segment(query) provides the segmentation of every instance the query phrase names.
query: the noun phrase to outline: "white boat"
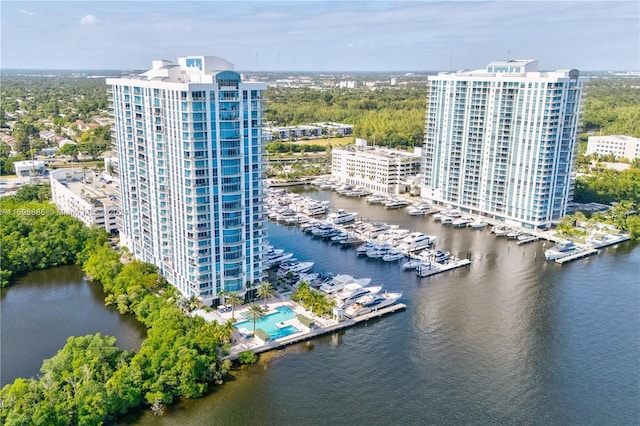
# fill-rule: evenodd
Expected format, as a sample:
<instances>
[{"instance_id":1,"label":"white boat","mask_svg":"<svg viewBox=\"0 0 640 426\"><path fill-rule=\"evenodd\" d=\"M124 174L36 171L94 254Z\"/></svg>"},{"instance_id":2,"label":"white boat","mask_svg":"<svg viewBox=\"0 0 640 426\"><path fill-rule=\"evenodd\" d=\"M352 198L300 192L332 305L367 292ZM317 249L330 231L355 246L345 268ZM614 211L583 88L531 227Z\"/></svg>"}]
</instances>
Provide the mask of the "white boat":
<instances>
[{"instance_id":1,"label":"white boat","mask_svg":"<svg viewBox=\"0 0 640 426\"><path fill-rule=\"evenodd\" d=\"M465 217L461 217L454 220L453 219L452 225L456 227L463 227L470 223L471 219Z\"/></svg>"},{"instance_id":2,"label":"white boat","mask_svg":"<svg viewBox=\"0 0 640 426\"><path fill-rule=\"evenodd\" d=\"M349 238L350 236L348 233L344 232L340 232L339 234L332 237L331 236L331 241L336 243L340 242Z\"/></svg>"},{"instance_id":3,"label":"white boat","mask_svg":"<svg viewBox=\"0 0 640 426\"><path fill-rule=\"evenodd\" d=\"M371 195L366 198L367 203L372 204L382 204L386 202L387 200L387 198L383 196L379 195Z\"/></svg>"},{"instance_id":4,"label":"white boat","mask_svg":"<svg viewBox=\"0 0 640 426\"><path fill-rule=\"evenodd\" d=\"M377 236L390 229L391 228L388 224L380 222L377 222L372 224L370 229L365 231L364 234L367 237L372 239L377 237Z\"/></svg>"},{"instance_id":5,"label":"white boat","mask_svg":"<svg viewBox=\"0 0 640 426\"><path fill-rule=\"evenodd\" d=\"M384 256L383 254L382 260L387 262L396 261L401 259L405 257L404 253L402 251L398 250L389 250Z\"/></svg>"},{"instance_id":6,"label":"white boat","mask_svg":"<svg viewBox=\"0 0 640 426\"><path fill-rule=\"evenodd\" d=\"M357 212L348 212L342 209L338 209L328 215L326 220L328 223L337 224L347 223L355 220L358 214Z\"/></svg>"},{"instance_id":7,"label":"white boat","mask_svg":"<svg viewBox=\"0 0 640 426\"><path fill-rule=\"evenodd\" d=\"M392 209L405 207L409 205L409 202L406 201L401 199L393 199L384 204L386 209Z\"/></svg>"},{"instance_id":8,"label":"white boat","mask_svg":"<svg viewBox=\"0 0 640 426\"><path fill-rule=\"evenodd\" d=\"M444 216L444 214L439 212L440 213L435 213L433 216L434 220L437 221L441 221Z\"/></svg>"},{"instance_id":9,"label":"white boat","mask_svg":"<svg viewBox=\"0 0 640 426\"><path fill-rule=\"evenodd\" d=\"M468 226L474 229L480 229L485 227L489 224L480 218L478 218L468 224Z\"/></svg>"},{"instance_id":10,"label":"white boat","mask_svg":"<svg viewBox=\"0 0 640 426\"><path fill-rule=\"evenodd\" d=\"M405 269L415 269L419 267L423 262L421 259L411 259L403 264L402 263L402 268Z\"/></svg>"},{"instance_id":11,"label":"white boat","mask_svg":"<svg viewBox=\"0 0 640 426\"><path fill-rule=\"evenodd\" d=\"M430 262L422 262L416 269L416 275L420 277L426 277L432 275L433 275L439 272L439 269L434 265Z\"/></svg>"},{"instance_id":12,"label":"white boat","mask_svg":"<svg viewBox=\"0 0 640 426\"><path fill-rule=\"evenodd\" d=\"M441 223L444 224L452 224L454 220L455 219L451 216L446 215L441 218Z\"/></svg>"},{"instance_id":13,"label":"white boat","mask_svg":"<svg viewBox=\"0 0 640 426\"><path fill-rule=\"evenodd\" d=\"M359 255L365 255L367 251L368 251L376 246L377 245L373 242L365 242L356 248L356 254Z\"/></svg>"},{"instance_id":14,"label":"white boat","mask_svg":"<svg viewBox=\"0 0 640 426\"><path fill-rule=\"evenodd\" d=\"M377 294L381 291L383 286L379 285L364 287L359 284L354 282L346 285L343 289L337 291L334 296L338 305L344 307L354 301L358 298L368 294Z\"/></svg>"},{"instance_id":15,"label":"white boat","mask_svg":"<svg viewBox=\"0 0 640 426\"><path fill-rule=\"evenodd\" d=\"M310 216L314 216L326 214L328 207L327 203L323 202L315 202L310 204L304 209L304 213L305 213Z\"/></svg>"},{"instance_id":16,"label":"white boat","mask_svg":"<svg viewBox=\"0 0 640 426\"><path fill-rule=\"evenodd\" d=\"M508 227L503 225L499 226L493 226L491 232L498 236L498 237L502 236L506 236L512 230Z\"/></svg>"},{"instance_id":17,"label":"white boat","mask_svg":"<svg viewBox=\"0 0 640 426\"><path fill-rule=\"evenodd\" d=\"M332 294L339 290L343 289L347 284L354 283L359 284L364 287L370 283L372 279L368 278L354 279L353 276L348 275L344 274L340 274L333 277L331 280L327 281L321 285L320 290L328 294Z\"/></svg>"},{"instance_id":18,"label":"white boat","mask_svg":"<svg viewBox=\"0 0 640 426\"><path fill-rule=\"evenodd\" d=\"M293 255L293 253L284 253L280 255L272 258L266 261L265 262L265 266L269 268L279 265L282 262L290 259Z\"/></svg>"},{"instance_id":19,"label":"white boat","mask_svg":"<svg viewBox=\"0 0 640 426\"><path fill-rule=\"evenodd\" d=\"M575 245L572 241L564 241L559 243L553 247L549 249L545 250L545 256L546 260L555 260L563 258L571 255L577 253L582 252L584 249Z\"/></svg>"},{"instance_id":20,"label":"white boat","mask_svg":"<svg viewBox=\"0 0 640 426\"><path fill-rule=\"evenodd\" d=\"M306 262L293 262L286 264L281 264L280 268L276 274L280 277L286 277L289 273L296 274L308 272L313 266L315 262L308 261Z\"/></svg>"},{"instance_id":21,"label":"white boat","mask_svg":"<svg viewBox=\"0 0 640 426\"><path fill-rule=\"evenodd\" d=\"M330 224L321 224L311 230L311 234L314 236L318 236L322 237L335 230L334 226Z\"/></svg>"},{"instance_id":22,"label":"white boat","mask_svg":"<svg viewBox=\"0 0 640 426\"><path fill-rule=\"evenodd\" d=\"M391 246L387 244L382 244L380 245L376 245L372 248L367 251L366 253L367 257L372 258L382 258L391 248Z\"/></svg>"},{"instance_id":23,"label":"white boat","mask_svg":"<svg viewBox=\"0 0 640 426\"><path fill-rule=\"evenodd\" d=\"M436 240L436 236L430 236L420 232L414 232L403 238L399 246L400 249L405 250L409 252L413 252L424 249L433 244Z\"/></svg>"},{"instance_id":24,"label":"white boat","mask_svg":"<svg viewBox=\"0 0 640 426\"><path fill-rule=\"evenodd\" d=\"M344 315L349 318L354 318L386 307L392 305L398 301L402 295L401 292L393 293L371 294L363 296L357 299L345 310Z\"/></svg>"},{"instance_id":25,"label":"white boat","mask_svg":"<svg viewBox=\"0 0 640 426\"><path fill-rule=\"evenodd\" d=\"M450 256L450 253L445 251L437 250L433 255L433 259L435 262L442 263L448 260Z\"/></svg>"}]
</instances>

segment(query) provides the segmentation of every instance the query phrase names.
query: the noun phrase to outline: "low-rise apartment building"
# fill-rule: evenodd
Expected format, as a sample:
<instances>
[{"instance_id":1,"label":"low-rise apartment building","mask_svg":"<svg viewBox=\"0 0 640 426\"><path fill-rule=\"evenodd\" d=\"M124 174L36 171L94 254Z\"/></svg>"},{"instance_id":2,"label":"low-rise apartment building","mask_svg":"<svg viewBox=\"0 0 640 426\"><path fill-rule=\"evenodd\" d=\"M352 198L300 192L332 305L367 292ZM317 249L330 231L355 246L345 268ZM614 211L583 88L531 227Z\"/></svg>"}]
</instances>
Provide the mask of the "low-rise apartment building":
<instances>
[{"instance_id":1,"label":"low-rise apartment building","mask_svg":"<svg viewBox=\"0 0 640 426\"><path fill-rule=\"evenodd\" d=\"M632 160L636 158L640 158L640 139L634 137L621 135L612 135L608 136L589 136L586 155L594 154L607 155L612 154L618 158L625 158Z\"/></svg>"},{"instance_id":2,"label":"low-rise apartment building","mask_svg":"<svg viewBox=\"0 0 640 426\"><path fill-rule=\"evenodd\" d=\"M419 149L410 152L374 147L364 146L351 146L332 149L332 179L347 184L365 188L370 191L382 194L398 194L410 190L413 179L420 171L421 154Z\"/></svg>"},{"instance_id":3,"label":"low-rise apartment building","mask_svg":"<svg viewBox=\"0 0 640 426\"><path fill-rule=\"evenodd\" d=\"M104 229L109 233L119 232L121 208L118 200L120 190L118 181L107 175L97 175L93 172L74 169L58 169L50 172L52 199L61 213L72 215L80 220L88 226L96 226Z\"/></svg>"}]
</instances>

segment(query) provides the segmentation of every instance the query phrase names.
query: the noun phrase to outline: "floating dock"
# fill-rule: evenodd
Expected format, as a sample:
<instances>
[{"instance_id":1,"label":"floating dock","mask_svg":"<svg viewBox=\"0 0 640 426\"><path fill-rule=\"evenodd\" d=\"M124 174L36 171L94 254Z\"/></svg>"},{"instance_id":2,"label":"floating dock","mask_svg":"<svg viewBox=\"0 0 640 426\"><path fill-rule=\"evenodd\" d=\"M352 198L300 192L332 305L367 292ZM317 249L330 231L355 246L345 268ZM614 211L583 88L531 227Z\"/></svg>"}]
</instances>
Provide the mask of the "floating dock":
<instances>
[{"instance_id":1,"label":"floating dock","mask_svg":"<svg viewBox=\"0 0 640 426\"><path fill-rule=\"evenodd\" d=\"M422 265L417 268L416 273L420 278L436 275L444 272L462 267L471 264L471 261L468 259L460 259L456 260L452 260L445 264L442 264L435 262L430 263L431 266L429 268L425 268L426 265Z\"/></svg>"},{"instance_id":2,"label":"floating dock","mask_svg":"<svg viewBox=\"0 0 640 426\"><path fill-rule=\"evenodd\" d=\"M517 244L518 246L528 244L532 242L535 242L540 240L540 237L536 236L532 236L525 239L519 240L518 240Z\"/></svg>"},{"instance_id":3,"label":"floating dock","mask_svg":"<svg viewBox=\"0 0 640 426\"><path fill-rule=\"evenodd\" d=\"M374 318L383 316L406 309L406 305L402 303L396 303L396 304L370 312L352 319L347 318L334 324L324 326L314 325L310 331L297 333L280 339L268 341L264 344L251 347L241 348L243 350L232 353L222 358L225 359L234 360L238 358L239 354L244 350L250 350L256 354L278 349L315 338L324 335L333 333L356 325Z\"/></svg>"},{"instance_id":4,"label":"floating dock","mask_svg":"<svg viewBox=\"0 0 640 426\"><path fill-rule=\"evenodd\" d=\"M561 258L555 260L556 263L561 264L572 261L584 258L598 253L599 251L596 249L592 248L589 248L577 253Z\"/></svg>"}]
</instances>

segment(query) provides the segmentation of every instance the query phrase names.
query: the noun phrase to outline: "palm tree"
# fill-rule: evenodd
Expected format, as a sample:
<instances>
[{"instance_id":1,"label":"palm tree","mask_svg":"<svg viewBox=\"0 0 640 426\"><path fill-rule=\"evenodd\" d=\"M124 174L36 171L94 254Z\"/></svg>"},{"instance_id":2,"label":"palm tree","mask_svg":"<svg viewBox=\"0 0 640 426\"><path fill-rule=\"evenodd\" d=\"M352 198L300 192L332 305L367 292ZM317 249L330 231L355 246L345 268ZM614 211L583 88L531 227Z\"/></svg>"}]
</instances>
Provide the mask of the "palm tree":
<instances>
[{"instance_id":1,"label":"palm tree","mask_svg":"<svg viewBox=\"0 0 640 426\"><path fill-rule=\"evenodd\" d=\"M264 309L257 303L252 303L249 307L245 315L248 319L252 321L253 325L253 333L255 336L255 328L256 322L264 317L266 313Z\"/></svg>"},{"instance_id":2,"label":"palm tree","mask_svg":"<svg viewBox=\"0 0 640 426\"><path fill-rule=\"evenodd\" d=\"M219 290L217 294L220 299L220 305L225 305L225 297L229 292L225 290Z\"/></svg>"},{"instance_id":3,"label":"palm tree","mask_svg":"<svg viewBox=\"0 0 640 426\"><path fill-rule=\"evenodd\" d=\"M232 319L234 319L235 308L237 305L241 305L244 301L244 298L233 292L230 292L227 296L227 302L229 302L232 306Z\"/></svg>"},{"instance_id":4,"label":"palm tree","mask_svg":"<svg viewBox=\"0 0 640 426\"><path fill-rule=\"evenodd\" d=\"M269 282L262 282L257 289L256 294L261 298L264 300L264 305L266 309L267 306L266 301L267 299L275 294L275 291Z\"/></svg>"}]
</instances>

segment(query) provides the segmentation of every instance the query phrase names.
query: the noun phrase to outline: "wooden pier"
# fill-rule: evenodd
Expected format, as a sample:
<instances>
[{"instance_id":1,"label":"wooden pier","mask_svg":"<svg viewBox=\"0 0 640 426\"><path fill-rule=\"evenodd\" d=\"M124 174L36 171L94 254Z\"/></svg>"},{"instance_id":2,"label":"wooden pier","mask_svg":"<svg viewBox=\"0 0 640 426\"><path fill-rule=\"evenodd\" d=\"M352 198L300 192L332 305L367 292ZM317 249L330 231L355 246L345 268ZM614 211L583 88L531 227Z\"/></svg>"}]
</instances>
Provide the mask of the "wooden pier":
<instances>
[{"instance_id":1,"label":"wooden pier","mask_svg":"<svg viewBox=\"0 0 640 426\"><path fill-rule=\"evenodd\" d=\"M453 260L448 263L444 264L440 264L436 262L429 263L431 266L427 269L422 269L426 265L422 265L417 268L416 273L420 278L436 275L444 272L462 267L470 264L472 262L468 259L459 259L457 260Z\"/></svg>"}]
</instances>

